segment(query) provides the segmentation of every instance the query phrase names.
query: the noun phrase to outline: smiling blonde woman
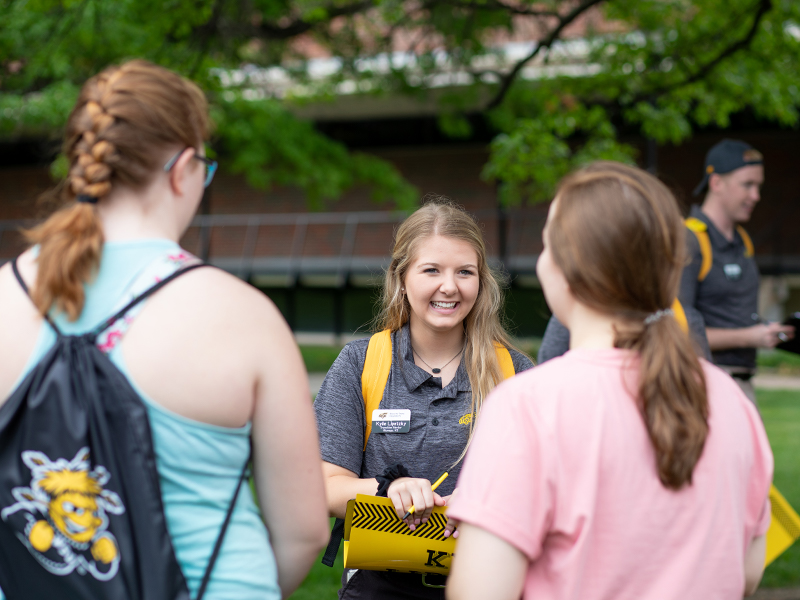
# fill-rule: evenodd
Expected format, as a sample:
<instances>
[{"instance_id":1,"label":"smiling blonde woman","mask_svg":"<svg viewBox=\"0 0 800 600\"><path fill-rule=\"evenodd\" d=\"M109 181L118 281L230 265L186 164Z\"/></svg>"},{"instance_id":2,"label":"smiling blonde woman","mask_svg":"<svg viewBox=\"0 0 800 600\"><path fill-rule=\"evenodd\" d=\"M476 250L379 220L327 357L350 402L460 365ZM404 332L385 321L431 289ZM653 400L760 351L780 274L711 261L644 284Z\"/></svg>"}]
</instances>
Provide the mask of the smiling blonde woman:
<instances>
[{"instance_id":1,"label":"smiling blonde woman","mask_svg":"<svg viewBox=\"0 0 800 600\"><path fill-rule=\"evenodd\" d=\"M401 518L413 504L418 512L406 521L411 529L426 521L434 506L444 506L454 490L460 466L484 398L503 379L507 371L519 372L533 367L530 359L512 347L499 319L503 293L486 259L486 250L479 226L469 214L449 202L436 201L421 207L399 227L383 289L382 308L374 329L391 343L391 364L379 408L405 412L409 425L405 433L379 433L371 428L372 414L366 414L362 380L370 338L347 344L327 375L315 402L330 515L343 519L348 500L360 493L389 496ZM423 587L420 575L345 570L340 598L442 598L442 590ZM431 483L447 470L451 474L434 493ZM505 370L500 357L507 357Z\"/></svg>"}]
</instances>

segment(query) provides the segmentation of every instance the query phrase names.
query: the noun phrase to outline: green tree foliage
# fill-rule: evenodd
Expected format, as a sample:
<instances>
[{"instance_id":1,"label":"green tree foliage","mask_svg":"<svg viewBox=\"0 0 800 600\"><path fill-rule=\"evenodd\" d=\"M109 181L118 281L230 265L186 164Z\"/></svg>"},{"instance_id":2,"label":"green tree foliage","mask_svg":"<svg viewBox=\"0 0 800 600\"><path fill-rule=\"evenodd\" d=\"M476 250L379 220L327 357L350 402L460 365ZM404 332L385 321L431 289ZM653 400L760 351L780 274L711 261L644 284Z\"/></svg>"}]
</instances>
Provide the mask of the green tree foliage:
<instances>
[{"instance_id":1,"label":"green tree foliage","mask_svg":"<svg viewBox=\"0 0 800 600\"><path fill-rule=\"evenodd\" d=\"M316 207L357 185L371 188L373 198L403 207L413 206L418 194L392 166L369 155L351 152L293 115L293 107L354 94L380 97L406 95L420 102L438 102L441 130L454 137L470 136L469 114L483 114L497 131L483 177L500 182L502 200L513 203L547 199L561 176L579 164L598 158L633 161L635 151L618 140L618 128L633 129L662 144L682 142L699 126L727 126L733 114L750 109L758 118L796 127L800 100L800 3L790 0L114 0L0 0L0 138L57 137L82 81L106 65L139 56L177 70L198 81L210 96L217 125L216 148L223 153L228 170L243 173L253 186L297 185ZM310 50L333 57L322 64L309 61ZM504 46L505 41L536 41Z\"/></svg>"}]
</instances>

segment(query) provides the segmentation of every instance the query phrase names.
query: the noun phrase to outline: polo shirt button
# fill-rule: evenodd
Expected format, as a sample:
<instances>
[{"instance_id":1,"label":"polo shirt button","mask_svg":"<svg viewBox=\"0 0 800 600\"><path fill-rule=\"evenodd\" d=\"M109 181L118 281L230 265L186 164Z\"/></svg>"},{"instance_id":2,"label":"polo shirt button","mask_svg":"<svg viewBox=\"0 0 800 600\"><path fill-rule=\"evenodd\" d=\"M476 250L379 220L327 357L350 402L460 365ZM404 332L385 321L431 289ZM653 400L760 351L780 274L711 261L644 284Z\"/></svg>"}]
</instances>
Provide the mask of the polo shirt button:
<instances>
[{"instance_id":1,"label":"polo shirt button","mask_svg":"<svg viewBox=\"0 0 800 600\"><path fill-rule=\"evenodd\" d=\"M439 421L438 418L434 418L432 421L432 423L434 426L438 426L439 425Z\"/></svg>"}]
</instances>

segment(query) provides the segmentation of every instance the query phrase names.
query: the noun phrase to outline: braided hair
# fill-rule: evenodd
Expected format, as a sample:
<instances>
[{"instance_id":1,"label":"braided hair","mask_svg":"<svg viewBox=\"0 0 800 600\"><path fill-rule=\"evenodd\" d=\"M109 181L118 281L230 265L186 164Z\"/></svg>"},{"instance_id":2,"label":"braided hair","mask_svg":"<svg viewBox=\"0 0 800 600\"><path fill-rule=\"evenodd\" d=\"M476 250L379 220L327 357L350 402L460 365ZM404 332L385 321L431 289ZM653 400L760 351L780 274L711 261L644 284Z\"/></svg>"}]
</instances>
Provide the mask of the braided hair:
<instances>
[{"instance_id":1,"label":"braided hair","mask_svg":"<svg viewBox=\"0 0 800 600\"><path fill-rule=\"evenodd\" d=\"M43 223L25 232L28 242L39 245L37 281L31 296L42 315L55 308L75 321L81 313L85 299L83 286L93 275L99 264L104 240L101 221L94 206L99 202L114 201L109 196L117 185L134 190L141 190L151 183L169 151L177 147L199 147L207 137L209 129L207 102L197 86L173 72L145 61L137 60L110 67L86 82L68 120L63 151L70 164L69 175L60 189L65 206L53 214Z\"/></svg>"}]
</instances>

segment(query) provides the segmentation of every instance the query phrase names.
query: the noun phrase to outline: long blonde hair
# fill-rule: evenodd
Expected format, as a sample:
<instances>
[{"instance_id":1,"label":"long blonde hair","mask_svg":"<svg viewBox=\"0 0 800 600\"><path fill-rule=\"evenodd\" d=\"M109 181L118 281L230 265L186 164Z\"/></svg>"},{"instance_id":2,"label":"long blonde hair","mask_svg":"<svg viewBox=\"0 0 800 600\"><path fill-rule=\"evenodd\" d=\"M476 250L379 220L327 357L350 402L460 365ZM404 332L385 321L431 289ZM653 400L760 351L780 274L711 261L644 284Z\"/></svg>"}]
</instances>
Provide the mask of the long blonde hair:
<instances>
[{"instance_id":1,"label":"long blonde hair","mask_svg":"<svg viewBox=\"0 0 800 600\"><path fill-rule=\"evenodd\" d=\"M444 198L436 198L417 210L402 223L396 232L391 262L386 272L381 301L381 310L375 321L375 331L388 329L394 332L400 329L410 319L410 305L402 289L407 270L416 258L416 249L422 241L436 235L447 237L466 242L475 250L478 258L479 292L474 306L463 322L466 337L463 359L472 390L471 419L469 437L471 441L475 422L484 400L495 386L502 381L503 377L496 353L496 345L500 344L508 348L514 348L500 320L500 312L503 302L503 294L498 277L487 263L485 243L479 226L466 211Z\"/></svg>"}]
</instances>

